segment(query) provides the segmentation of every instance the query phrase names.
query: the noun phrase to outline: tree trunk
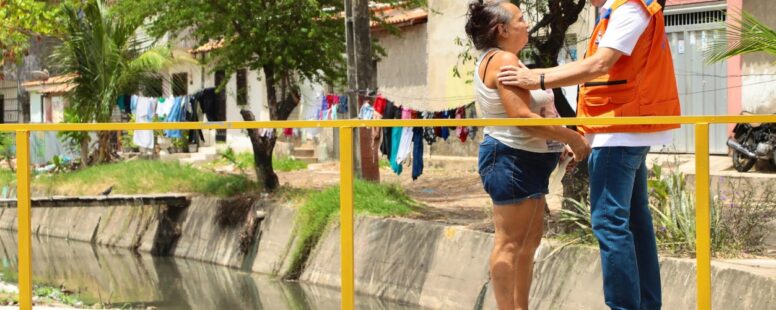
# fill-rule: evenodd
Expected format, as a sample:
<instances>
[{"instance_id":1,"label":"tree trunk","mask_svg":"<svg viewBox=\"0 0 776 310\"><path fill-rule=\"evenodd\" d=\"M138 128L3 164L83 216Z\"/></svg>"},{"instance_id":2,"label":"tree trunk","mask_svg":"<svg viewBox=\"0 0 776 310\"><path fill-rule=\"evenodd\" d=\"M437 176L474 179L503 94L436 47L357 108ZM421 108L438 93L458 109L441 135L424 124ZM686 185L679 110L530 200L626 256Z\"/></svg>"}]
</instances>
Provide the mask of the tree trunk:
<instances>
[{"instance_id":1,"label":"tree trunk","mask_svg":"<svg viewBox=\"0 0 776 310\"><path fill-rule=\"evenodd\" d=\"M80 141L80 145L81 163L82 168L86 168L89 164L90 163L89 158L89 145L90 139L88 135L84 135L86 136Z\"/></svg>"},{"instance_id":2,"label":"tree trunk","mask_svg":"<svg viewBox=\"0 0 776 310\"><path fill-rule=\"evenodd\" d=\"M99 131L98 134L98 147L96 156L97 163L107 163L111 162L112 158L110 147L111 147L111 136L115 133L110 131Z\"/></svg>"},{"instance_id":3,"label":"tree trunk","mask_svg":"<svg viewBox=\"0 0 776 310\"><path fill-rule=\"evenodd\" d=\"M249 129L248 133L252 146L254 155L255 171L257 176L257 180L262 183L265 189L272 191L276 190L279 186L279 181L277 175L274 171L272 164L272 157L276 139L275 134L269 137L261 136L258 129ZM255 121L255 116L251 111L242 109L240 112L244 121Z\"/></svg>"},{"instance_id":4,"label":"tree trunk","mask_svg":"<svg viewBox=\"0 0 776 310\"><path fill-rule=\"evenodd\" d=\"M359 90L373 90L377 88L376 77L376 64L373 57L370 21L369 1L365 0L354 0L353 17L353 25L356 61L357 71L356 75L357 85ZM359 148L355 148L357 154L356 158L358 159L356 163L361 169L361 177L366 180L376 182L380 181L377 149L371 148L372 134L372 130L365 128L359 128L356 140L359 141ZM359 101L359 108L364 103Z\"/></svg>"}]
</instances>

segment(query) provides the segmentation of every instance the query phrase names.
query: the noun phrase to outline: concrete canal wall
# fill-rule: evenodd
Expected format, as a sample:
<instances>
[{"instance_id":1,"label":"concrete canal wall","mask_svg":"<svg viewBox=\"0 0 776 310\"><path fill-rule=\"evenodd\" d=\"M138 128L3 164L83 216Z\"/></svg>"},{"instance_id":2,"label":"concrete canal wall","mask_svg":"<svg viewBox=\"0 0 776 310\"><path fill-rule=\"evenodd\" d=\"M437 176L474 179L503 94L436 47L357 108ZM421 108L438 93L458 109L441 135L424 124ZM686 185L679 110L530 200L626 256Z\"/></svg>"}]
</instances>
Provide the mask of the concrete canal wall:
<instances>
[{"instance_id":1,"label":"concrete canal wall","mask_svg":"<svg viewBox=\"0 0 776 310\"><path fill-rule=\"evenodd\" d=\"M226 226L218 220L220 203L218 198L192 197L189 207L177 208L160 205L113 207L66 207L32 208L32 231L39 237L48 236L88 242L115 247L130 248L163 256L174 256L242 269L248 271L282 277L289 273L291 252L294 242L294 207L267 201L253 202L244 221ZM356 259L355 264L356 286L360 293L398 302L423 306L432 309L496 309L490 289L487 265L493 240L492 234L433 223L403 219L358 217L355 224ZM603 309L599 255L596 249L582 246L561 246L545 240L537 254L532 294L532 309ZM767 309L776 303L776 275L716 261L713 265L713 305L715 309ZM329 226L308 258L300 277L300 282L326 286L336 290L340 285L340 268L339 227L336 223ZM686 259L662 258L664 309L695 309L695 263ZM2 208L0 212L0 229L16 230L16 208Z\"/></svg>"}]
</instances>

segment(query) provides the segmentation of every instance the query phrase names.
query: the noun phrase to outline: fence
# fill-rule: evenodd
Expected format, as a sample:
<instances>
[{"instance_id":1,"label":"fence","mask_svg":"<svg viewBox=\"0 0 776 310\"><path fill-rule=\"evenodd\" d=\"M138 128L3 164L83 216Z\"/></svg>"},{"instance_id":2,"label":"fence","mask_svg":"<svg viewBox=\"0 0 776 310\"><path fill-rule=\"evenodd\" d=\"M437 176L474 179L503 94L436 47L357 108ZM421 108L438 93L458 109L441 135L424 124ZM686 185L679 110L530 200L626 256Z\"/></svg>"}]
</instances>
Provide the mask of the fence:
<instances>
[{"instance_id":1,"label":"fence","mask_svg":"<svg viewBox=\"0 0 776 310\"><path fill-rule=\"evenodd\" d=\"M353 128L369 127L512 126L592 125L648 124L689 124L695 126L696 172L696 214L697 310L711 310L711 257L709 171L709 124L715 124L776 122L776 115L751 115L747 116L701 116L653 117L554 119L464 119L428 120L349 120L327 121L269 121L247 122L183 123L138 123L60 124L0 124L0 131L16 132L18 201L17 206L19 267L18 276L20 310L32 310L31 227L30 176L30 131L95 131L197 129L310 128L339 128L341 182L340 199L341 251L341 308L347 310L355 309L353 182Z\"/></svg>"}]
</instances>

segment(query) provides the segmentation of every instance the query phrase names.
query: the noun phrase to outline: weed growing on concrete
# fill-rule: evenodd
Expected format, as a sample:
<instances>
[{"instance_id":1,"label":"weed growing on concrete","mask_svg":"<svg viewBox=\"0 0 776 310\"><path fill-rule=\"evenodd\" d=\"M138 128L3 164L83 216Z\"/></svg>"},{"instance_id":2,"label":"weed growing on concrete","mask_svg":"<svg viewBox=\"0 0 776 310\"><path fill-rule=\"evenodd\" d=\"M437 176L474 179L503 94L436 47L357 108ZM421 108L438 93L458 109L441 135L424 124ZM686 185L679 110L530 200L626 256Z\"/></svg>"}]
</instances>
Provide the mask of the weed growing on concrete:
<instances>
[{"instance_id":1,"label":"weed growing on concrete","mask_svg":"<svg viewBox=\"0 0 776 310\"><path fill-rule=\"evenodd\" d=\"M715 256L740 256L750 254L762 254L764 250L764 240L769 229L768 224L776 215L776 190L768 187L759 188L748 179L728 179L719 181L713 190L714 194L711 205L711 225L712 251ZM694 190L688 187L685 175L680 172L665 173L660 165L655 165L650 172L649 183L650 206L658 244L661 252L676 255L694 256L696 249L695 203ZM579 201L572 199L566 199L572 207L561 211L561 223L566 223L565 232L560 238L577 240L587 243L594 243L596 239L592 233L589 201Z\"/></svg>"},{"instance_id":2,"label":"weed growing on concrete","mask_svg":"<svg viewBox=\"0 0 776 310\"><path fill-rule=\"evenodd\" d=\"M299 209L295 222L295 231L297 242L296 247L292 249L292 263L287 278L292 279L298 278L302 271L305 263L312 250L318 242L328 224L336 219L339 213L340 195L339 187L333 187L326 190L310 194ZM355 180L354 193L354 208L357 213L381 216L395 216L408 214L418 207L417 203L410 199L402 189L397 185L378 184L360 180Z\"/></svg>"}]
</instances>

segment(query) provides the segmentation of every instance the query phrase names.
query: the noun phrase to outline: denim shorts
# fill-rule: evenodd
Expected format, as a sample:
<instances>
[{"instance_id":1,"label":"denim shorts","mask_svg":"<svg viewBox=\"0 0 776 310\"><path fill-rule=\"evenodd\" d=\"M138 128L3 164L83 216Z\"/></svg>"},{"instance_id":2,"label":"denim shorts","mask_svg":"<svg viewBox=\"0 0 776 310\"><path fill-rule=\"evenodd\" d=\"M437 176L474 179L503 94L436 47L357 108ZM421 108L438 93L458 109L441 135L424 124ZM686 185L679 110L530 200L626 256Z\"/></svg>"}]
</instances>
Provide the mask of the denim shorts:
<instances>
[{"instance_id":1,"label":"denim shorts","mask_svg":"<svg viewBox=\"0 0 776 310\"><path fill-rule=\"evenodd\" d=\"M538 153L512 148L491 137L486 135L479 148L478 169L485 190L490 196L495 205L516 204L526 199L533 199L540 198L549 193L549 178L559 161L560 153Z\"/></svg>"}]
</instances>

